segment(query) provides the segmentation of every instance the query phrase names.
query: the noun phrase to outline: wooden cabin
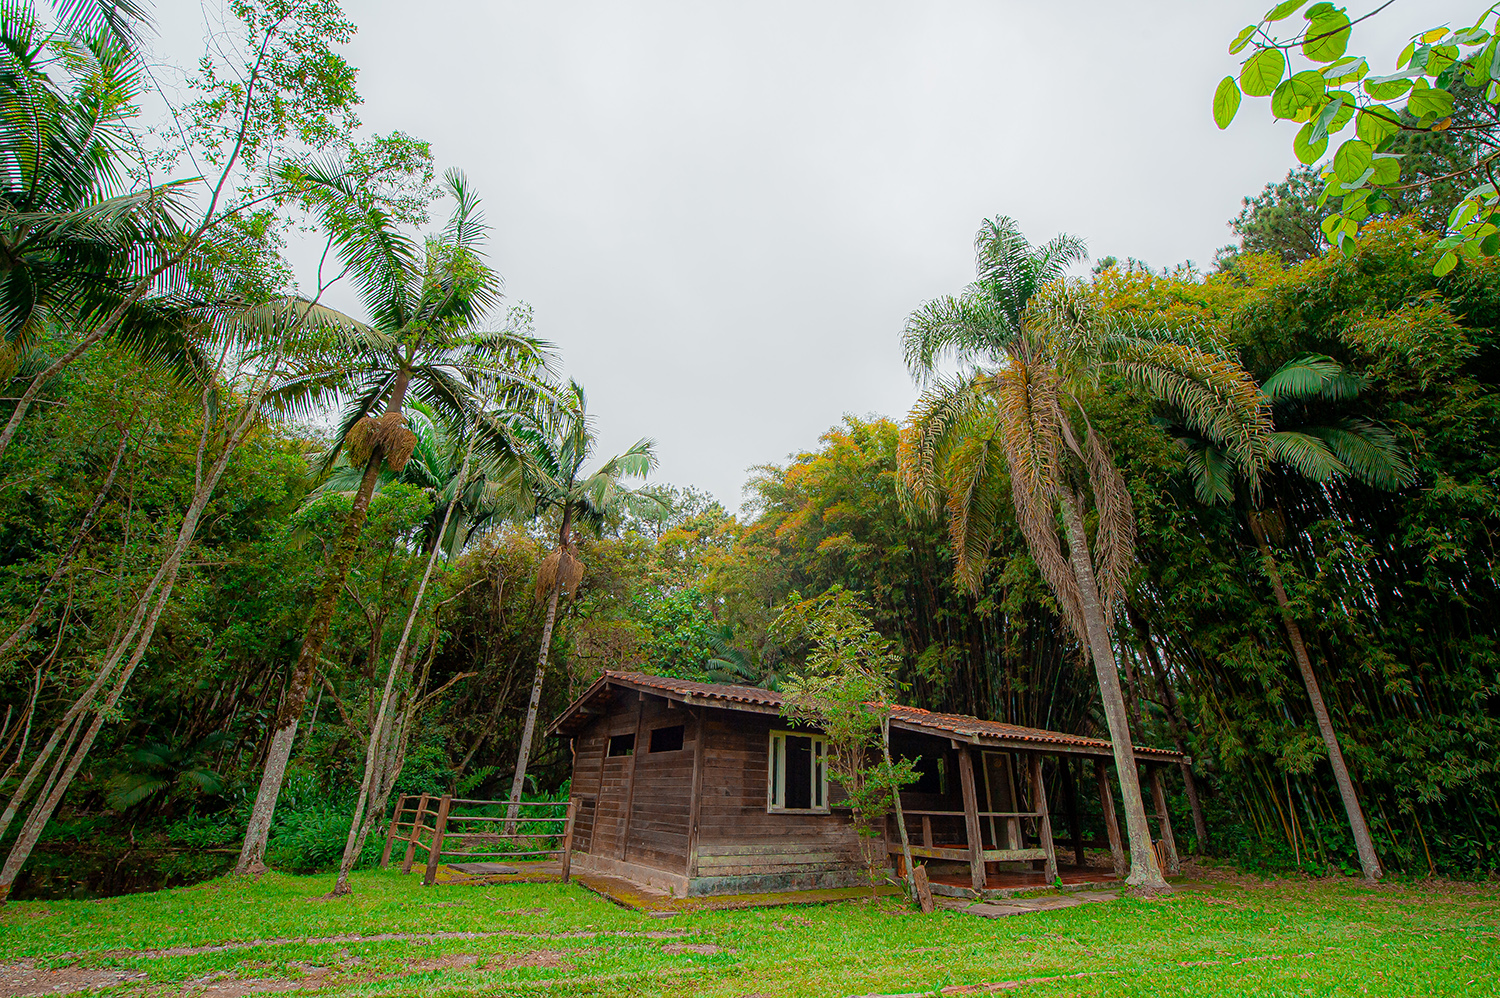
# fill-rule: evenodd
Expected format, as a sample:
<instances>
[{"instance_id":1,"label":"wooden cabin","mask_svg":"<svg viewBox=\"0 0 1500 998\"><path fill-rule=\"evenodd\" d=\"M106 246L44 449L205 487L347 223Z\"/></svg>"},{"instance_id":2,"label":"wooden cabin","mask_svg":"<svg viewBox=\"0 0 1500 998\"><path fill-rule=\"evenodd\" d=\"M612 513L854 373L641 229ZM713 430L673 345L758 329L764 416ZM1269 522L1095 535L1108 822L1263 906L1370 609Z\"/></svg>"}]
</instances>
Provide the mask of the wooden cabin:
<instances>
[{"instance_id":1,"label":"wooden cabin","mask_svg":"<svg viewBox=\"0 0 1500 998\"><path fill-rule=\"evenodd\" d=\"M630 879L680 896L852 886L867 882L861 848L875 848L899 864L899 831L890 819L884 839L860 842L828 774L826 741L818 730L786 721L779 693L759 688L703 683L637 673L607 671L553 722L548 733L569 739L572 747L573 869ZM1080 827L1077 788L1087 779L1099 792L1117 875L1123 876L1125 864L1107 768L1114 761L1109 741L897 706L891 720L893 753L917 761L921 778L900 796L913 855L926 861L935 890L968 893L1022 871L1049 885L1059 874L1057 846L1069 845L1080 868L1087 842ZM1188 762L1180 753L1136 746L1137 762L1147 769L1155 805L1160 860L1169 873L1176 872L1176 849L1166 811L1162 769ZM1062 788L1068 825L1059 838L1045 788L1050 784ZM1082 771L1092 761L1092 778Z\"/></svg>"}]
</instances>

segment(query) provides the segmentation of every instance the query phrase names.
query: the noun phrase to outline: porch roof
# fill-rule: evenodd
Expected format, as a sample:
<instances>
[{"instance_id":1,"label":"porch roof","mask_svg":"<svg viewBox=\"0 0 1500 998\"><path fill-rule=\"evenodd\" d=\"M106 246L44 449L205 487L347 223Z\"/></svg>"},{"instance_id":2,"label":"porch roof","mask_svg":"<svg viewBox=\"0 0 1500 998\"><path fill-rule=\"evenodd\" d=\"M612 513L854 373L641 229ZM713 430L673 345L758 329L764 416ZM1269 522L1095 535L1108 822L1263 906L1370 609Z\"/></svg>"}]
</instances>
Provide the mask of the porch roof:
<instances>
[{"instance_id":1,"label":"porch roof","mask_svg":"<svg viewBox=\"0 0 1500 998\"><path fill-rule=\"evenodd\" d=\"M778 692L755 687L697 682L636 672L606 671L547 728L549 734L569 736L582 729L592 717L605 712L605 704L620 691L644 692L691 705L766 714L780 714L784 700ZM891 708L891 724L896 728L982 746L1004 747L1099 757L1112 759L1112 744L1104 739L989 721L965 715L937 713L897 704ZM1186 762L1188 757L1172 750L1135 745L1135 754L1146 762Z\"/></svg>"}]
</instances>

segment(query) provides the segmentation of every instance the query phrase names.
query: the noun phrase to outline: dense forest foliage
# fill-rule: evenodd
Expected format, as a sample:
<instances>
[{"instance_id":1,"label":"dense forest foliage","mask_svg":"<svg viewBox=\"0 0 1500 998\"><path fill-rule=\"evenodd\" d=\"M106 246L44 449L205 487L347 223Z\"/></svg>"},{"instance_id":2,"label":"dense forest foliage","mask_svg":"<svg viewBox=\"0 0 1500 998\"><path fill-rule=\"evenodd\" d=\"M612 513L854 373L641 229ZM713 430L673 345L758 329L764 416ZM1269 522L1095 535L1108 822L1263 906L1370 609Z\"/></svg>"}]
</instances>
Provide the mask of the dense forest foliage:
<instances>
[{"instance_id":1,"label":"dense forest foliage","mask_svg":"<svg viewBox=\"0 0 1500 998\"><path fill-rule=\"evenodd\" d=\"M534 337L526 309L500 314L456 181L447 193L461 208L442 235L414 236L440 199L426 146L405 137L355 142L352 77L325 64L320 85L289 67L271 83L320 114L325 132L267 124L259 160L338 149L346 169L338 203L312 196L308 172L271 192L264 171L239 174L214 123L246 130L206 73L192 141L213 152L244 201L276 204L278 214L227 219L210 205L177 284L87 261L71 242L44 247L34 265L88 270L70 294L20 315L15 266L6 272L5 437L0 481L0 792L8 801L0 854L13 848L30 802L60 796L16 889L35 893L120 890L200 878L232 866L293 686L304 686L265 861L293 871L337 866L368 763L390 726L387 688L397 686L394 792L557 795L568 779L568 746L527 730L528 715L545 724L606 667L772 686L796 671L805 649L780 643L773 623L789 599L842 587L859 595L901 655L897 679L909 704L1091 735L1106 731L1096 679L1008 506L1001 504L977 589L956 578L950 527L903 497L900 418L849 417L783 463L751 469L738 512L689 487L622 485L650 471L650 441L612 460L596 457L581 390L555 380L553 348ZM1285 625L1297 621L1387 871L1469 877L1500 871L1500 557L1500 264L1476 258L1434 277L1446 188L1437 184L1366 227L1348 253L1324 252L1308 175L1295 173L1247 202L1212 273L1103 260L1085 281L1094 301L1118 321L1187 331L1220 347L1265 386L1292 362L1324 364L1317 387L1273 396L1277 430L1331 443L1347 464L1323 474L1288 451L1259 485L1203 489L1204 450L1174 408L1106 370L1081 403L1123 474L1137 523L1136 556L1112 629L1134 740L1189 752L1202 821L1183 792L1172 803L1192 849L1256 867L1354 872L1356 853ZM406 289L439 303L430 314L372 315L354 346L315 299L292 293L277 226L319 225L372 302L407 307L363 251L398 229L408 244ZM349 29L321 3L245 5L248 39L291 37L283 56L317 58ZM20 206L15 190L3 196L7 246L31 247L21 229L128 193L102 173L63 203ZM397 358L421 390L378 414L390 376L367 339L387 321L391 343L437 351L429 366ZM507 338L507 383L490 384L454 359L498 313ZM1399 453L1405 477L1382 484L1361 473L1359 442L1378 432ZM159 615L108 698L86 691L141 631L142 606ZM297 677L318 592L335 594L311 673ZM152 237L147 226L87 236L91 254ZM318 341L296 354L289 326L261 321L270 305ZM93 335L140 279L146 288L114 329ZM92 716L92 747L61 766ZM48 107L88 100L90 77ZM8 62L0 87L36 87ZM349 359L339 381L327 358L341 348ZM103 41L88 72L110 74ZM8 163L5 184L26 180L26 166ZM301 26L286 37L268 11ZM40 753L60 736L55 764ZM442 317L461 293L466 311Z\"/></svg>"}]
</instances>

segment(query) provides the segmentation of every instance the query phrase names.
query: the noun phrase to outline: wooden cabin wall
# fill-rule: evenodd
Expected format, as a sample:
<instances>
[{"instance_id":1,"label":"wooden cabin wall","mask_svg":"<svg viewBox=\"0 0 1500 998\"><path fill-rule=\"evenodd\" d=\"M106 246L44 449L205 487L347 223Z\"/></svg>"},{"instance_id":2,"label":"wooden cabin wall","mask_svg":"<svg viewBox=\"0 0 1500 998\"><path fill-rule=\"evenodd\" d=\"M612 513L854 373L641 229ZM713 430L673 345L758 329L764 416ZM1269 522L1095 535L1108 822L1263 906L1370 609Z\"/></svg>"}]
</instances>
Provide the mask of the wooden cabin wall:
<instances>
[{"instance_id":1,"label":"wooden cabin wall","mask_svg":"<svg viewBox=\"0 0 1500 998\"><path fill-rule=\"evenodd\" d=\"M660 698L648 696L644 701L632 695L630 700L598 719L575 738L572 795L579 802L574 831L574 852L604 859L647 866L680 875L686 872L696 726L689 710ZM683 748L672 751L650 752L652 730L684 725ZM632 755L609 757L607 751L610 737L635 733L636 741Z\"/></svg>"},{"instance_id":2,"label":"wooden cabin wall","mask_svg":"<svg viewBox=\"0 0 1500 998\"><path fill-rule=\"evenodd\" d=\"M770 730L790 727L785 721L773 715L714 709L705 712L705 748L692 886L693 893L752 891L849 885L861 882L865 875L858 842L846 811L835 810L829 814L768 813L767 808L767 780Z\"/></svg>"}]
</instances>

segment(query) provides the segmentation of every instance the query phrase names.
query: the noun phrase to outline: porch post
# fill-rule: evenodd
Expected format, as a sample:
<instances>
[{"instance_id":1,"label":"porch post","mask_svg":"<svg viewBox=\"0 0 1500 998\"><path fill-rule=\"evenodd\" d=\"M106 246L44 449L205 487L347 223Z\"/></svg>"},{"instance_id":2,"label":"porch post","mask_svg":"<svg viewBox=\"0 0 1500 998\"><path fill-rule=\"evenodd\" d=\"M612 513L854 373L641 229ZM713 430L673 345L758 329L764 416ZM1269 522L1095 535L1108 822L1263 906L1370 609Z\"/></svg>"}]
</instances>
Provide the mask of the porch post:
<instances>
[{"instance_id":1,"label":"porch post","mask_svg":"<svg viewBox=\"0 0 1500 998\"><path fill-rule=\"evenodd\" d=\"M969 845L972 887L976 890L984 890L986 886L986 877L983 847L971 753L967 745L959 744L958 749L958 765L963 799L966 828Z\"/></svg>"},{"instance_id":2,"label":"porch post","mask_svg":"<svg viewBox=\"0 0 1500 998\"><path fill-rule=\"evenodd\" d=\"M1040 752L1029 753L1032 788L1032 809L1039 813L1038 828L1041 848L1046 852L1044 874L1049 884L1055 883L1058 878L1058 872L1051 820L1043 778L1042 756Z\"/></svg>"},{"instance_id":3,"label":"porch post","mask_svg":"<svg viewBox=\"0 0 1500 998\"><path fill-rule=\"evenodd\" d=\"M691 881L696 873L700 812L703 772L705 727L703 708L689 708L693 721L694 747L689 819L689 830L685 876Z\"/></svg>"},{"instance_id":4,"label":"porch post","mask_svg":"<svg viewBox=\"0 0 1500 998\"><path fill-rule=\"evenodd\" d=\"M1173 875L1180 873L1181 866L1168 811L1161 765L1148 764L1151 786L1158 819L1160 834L1166 853L1166 874Z\"/></svg>"},{"instance_id":5,"label":"porch post","mask_svg":"<svg viewBox=\"0 0 1500 998\"><path fill-rule=\"evenodd\" d=\"M1116 876L1122 879L1127 875L1128 870L1112 794L1104 760L1095 758L1094 764L1096 780Z\"/></svg>"}]
</instances>

